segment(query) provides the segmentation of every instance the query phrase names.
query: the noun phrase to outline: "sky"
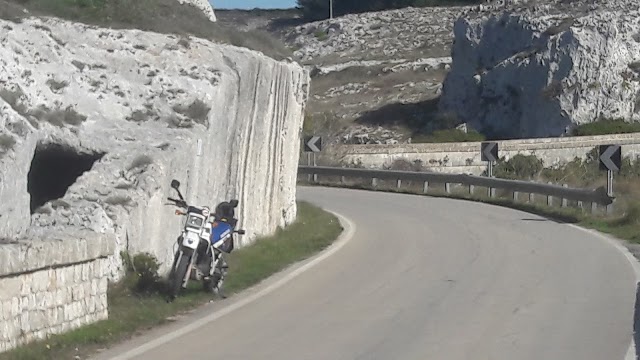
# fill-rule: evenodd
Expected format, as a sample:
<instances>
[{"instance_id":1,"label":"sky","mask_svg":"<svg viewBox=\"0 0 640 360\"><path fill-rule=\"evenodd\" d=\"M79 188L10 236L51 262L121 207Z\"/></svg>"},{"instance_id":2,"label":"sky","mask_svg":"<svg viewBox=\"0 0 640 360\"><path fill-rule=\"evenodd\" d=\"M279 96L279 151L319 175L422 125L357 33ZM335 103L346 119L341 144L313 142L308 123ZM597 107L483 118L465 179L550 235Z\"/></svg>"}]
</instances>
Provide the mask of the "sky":
<instances>
[{"instance_id":1,"label":"sky","mask_svg":"<svg viewBox=\"0 0 640 360\"><path fill-rule=\"evenodd\" d=\"M214 9L242 9L265 8L291 8L296 6L296 0L209 0L213 5Z\"/></svg>"}]
</instances>

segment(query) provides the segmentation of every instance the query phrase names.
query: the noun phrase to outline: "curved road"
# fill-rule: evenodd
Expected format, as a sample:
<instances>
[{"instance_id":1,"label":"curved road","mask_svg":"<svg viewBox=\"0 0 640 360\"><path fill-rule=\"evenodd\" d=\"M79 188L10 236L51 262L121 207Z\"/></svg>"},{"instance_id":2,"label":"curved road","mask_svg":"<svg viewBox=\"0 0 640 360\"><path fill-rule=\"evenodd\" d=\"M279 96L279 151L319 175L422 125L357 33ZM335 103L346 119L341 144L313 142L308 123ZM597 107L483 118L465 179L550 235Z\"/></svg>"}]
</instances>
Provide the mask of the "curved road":
<instances>
[{"instance_id":1,"label":"curved road","mask_svg":"<svg viewBox=\"0 0 640 360\"><path fill-rule=\"evenodd\" d=\"M618 250L598 236L526 213L478 203L416 196L337 189L299 188L297 196L347 216L356 227L355 235L338 251L278 289L185 335L164 342L157 339L215 311L241 301L241 297L211 304L182 320L103 353L98 359L139 359L143 360L208 359L238 360L259 359L297 360L306 359L354 360L359 359L528 360L553 359L608 360L624 359L631 341L635 295L635 274L628 260ZM117 357L153 339L159 342L143 353Z\"/></svg>"}]
</instances>

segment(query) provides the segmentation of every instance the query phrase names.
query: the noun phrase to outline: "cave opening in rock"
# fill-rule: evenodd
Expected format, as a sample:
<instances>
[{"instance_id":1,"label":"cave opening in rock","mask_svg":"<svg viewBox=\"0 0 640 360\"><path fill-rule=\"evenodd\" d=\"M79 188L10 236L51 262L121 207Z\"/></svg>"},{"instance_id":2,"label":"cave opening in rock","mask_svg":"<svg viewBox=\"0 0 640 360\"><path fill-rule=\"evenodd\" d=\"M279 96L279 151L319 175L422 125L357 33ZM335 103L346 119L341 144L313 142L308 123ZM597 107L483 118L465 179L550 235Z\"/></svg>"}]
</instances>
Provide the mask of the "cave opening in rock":
<instances>
[{"instance_id":1,"label":"cave opening in rock","mask_svg":"<svg viewBox=\"0 0 640 360\"><path fill-rule=\"evenodd\" d=\"M68 188L85 172L91 169L94 163L103 157L104 153L81 153L71 147L58 144L41 144L37 146L28 175L28 182L27 189L31 197L30 207L32 215L36 209L49 201L61 198L64 196Z\"/></svg>"}]
</instances>

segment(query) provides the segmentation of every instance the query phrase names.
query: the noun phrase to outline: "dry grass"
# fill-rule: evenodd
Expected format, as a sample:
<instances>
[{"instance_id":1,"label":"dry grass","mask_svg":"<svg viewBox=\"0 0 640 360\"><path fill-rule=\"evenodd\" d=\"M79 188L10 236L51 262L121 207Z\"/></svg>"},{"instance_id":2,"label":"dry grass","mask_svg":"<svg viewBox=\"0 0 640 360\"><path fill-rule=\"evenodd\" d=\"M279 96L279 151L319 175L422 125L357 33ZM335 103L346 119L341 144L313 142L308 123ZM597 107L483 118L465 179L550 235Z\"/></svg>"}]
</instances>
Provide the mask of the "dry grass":
<instances>
[{"instance_id":1,"label":"dry grass","mask_svg":"<svg viewBox=\"0 0 640 360\"><path fill-rule=\"evenodd\" d=\"M127 170L130 171L138 168L142 168L147 166L153 164L153 160L150 156L146 155L139 155L134 159L128 167Z\"/></svg>"},{"instance_id":2,"label":"dry grass","mask_svg":"<svg viewBox=\"0 0 640 360\"><path fill-rule=\"evenodd\" d=\"M65 108L58 108L52 109L45 105L41 105L34 109L29 109L22 103L22 99L25 95L21 88L11 89L6 88L0 89L0 97L5 101L19 114L27 118L34 127L38 127L36 121L44 121L56 126L61 127L65 125L70 125L77 126L87 120L87 116L79 113L70 105ZM68 82L64 81L59 82L50 78L47 83L54 92L59 91L68 85Z\"/></svg>"},{"instance_id":3,"label":"dry grass","mask_svg":"<svg viewBox=\"0 0 640 360\"><path fill-rule=\"evenodd\" d=\"M208 128L209 124L208 120L208 116L211 110L211 106L196 98L189 106L179 105L173 106L173 110L183 115L192 120L196 123L203 125Z\"/></svg>"},{"instance_id":4,"label":"dry grass","mask_svg":"<svg viewBox=\"0 0 640 360\"><path fill-rule=\"evenodd\" d=\"M26 16L54 16L91 25L121 29L136 29L184 36L189 35L261 51L268 56L281 60L292 55L282 42L263 31L256 31L240 32L235 28L211 22L200 10L193 6L182 6L175 0L0 0L0 18L17 22ZM24 8L28 10L28 15L23 12Z\"/></svg>"},{"instance_id":5,"label":"dry grass","mask_svg":"<svg viewBox=\"0 0 640 360\"><path fill-rule=\"evenodd\" d=\"M12 90L7 88L0 89L0 97L12 107L15 111L21 115L25 116L28 111L27 107L21 102L22 97L25 95L21 88L17 87L17 88Z\"/></svg>"},{"instance_id":6,"label":"dry grass","mask_svg":"<svg viewBox=\"0 0 640 360\"><path fill-rule=\"evenodd\" d=\"M27 114L28 115L40 121L44 121L56 126L61 127L67 125L78 126L87 120L87 116L79 113L70 105L68 107L64 108L51 109L41 104L38 108L29 110Z\"/></svg>"},{"instance_id":7,"label":"dry grass","mask_svg":"<svg viewBox=\"0 0 640 360\"><path fill-rule=\"evenodd\" d=\"M114 206L121 206L125 207L130 205L132 203L132 199L128 196L124 195L115 195L108 197L105 201L105 203Z\"/></svg>"},{"instance_id":8,"label":"dry grass","mask_svg":"<svg viewBox=\"0 0 640 360\"><path fill-rule=\"evenodd\" d=\"M54 93L58 93L69 85L69 81L59 81L55 79L49 79L45 82Z\"/></svg>"},{"instance_id":9,"label":"dry grass","mask_svg":"<svg viewBox=\"0 0 640 360\"><path fill-rule=\"evenodd\" d=\"M0 134L0 157L1 159L4 155L4 154L11 150L12 150L16 143L16 140L11 135L7 134Z\"/></svg>"},{"instance_id":10,"label":"dry grass","mask_svg":"<svg viewBox=\"0 0 640 360\"><path fill-rule=\"evenodd\" d=\"M158 114L154 111L151 109L147 109L143 111L139 110L133 111L126 119L126 120L138 123L146 122L152 120L154 120L158 118Z\"/></svg>"},{"instance_id":11,"label":"dry grass","mask_svg":"<svg viewBox=\"0 0 640 360\"><path fill-rule=\"evenodd\" d=\"M636 61L629 64L628 65L629 69L630 69L635 72L639 74L640 74L640 61Z\"/></svg>"}]
</instances>

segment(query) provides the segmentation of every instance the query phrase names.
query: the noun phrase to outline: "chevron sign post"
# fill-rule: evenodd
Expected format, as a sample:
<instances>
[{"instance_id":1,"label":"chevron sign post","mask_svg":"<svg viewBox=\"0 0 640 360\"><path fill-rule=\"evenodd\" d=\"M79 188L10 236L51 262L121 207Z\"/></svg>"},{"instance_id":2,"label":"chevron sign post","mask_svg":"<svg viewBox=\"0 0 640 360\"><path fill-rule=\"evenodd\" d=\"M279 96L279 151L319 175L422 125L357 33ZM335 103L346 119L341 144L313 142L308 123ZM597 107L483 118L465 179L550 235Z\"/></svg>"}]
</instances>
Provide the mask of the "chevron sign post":
<instances>
[{"instance_id":1,"label":"chevron sign post","mask_svg":"<svg viewBox=\"0 0 640 360\"><path fill-rule=\"evenodd\" d=\"M619 172L622 166L621 145L600 145L599 148L599 156L600 170L607 170L607 193L609 196L613 196L613 176L614 172ZM612 210L612 204L606 207L609 214Z\"/></svg>"},{"instance_id":2,"label":"chevron sign post","mask_svg":"<svg viewBox=\"0 0 640 360\"><path fill-rule=\"evenodd\" d=\"M481 160L488 162L487 175L489 177L493 177L493 168L494 162L497 162L499 157L499 147L497 142L481 142ZM495 188L488 188L488 196L492 198L495 197Z\"/></svg>"},{"instance_id":3,"label":"chevron sign post","mask_svg":"<svg viewBox=\"0 0 640 360\"><path fill-rule=\"evenodd\" d=\"M321 152L322 148L322 138L318 136L309 136L304 138L304 146L305 152Z\"/></svg>"},{"instance_id":4,"label":"chevron sign post","mask_svg":"<svg viewBox=\"0 0 640 360\"><path fill-rule=\"evenodd\" d=\"M493 163L498 161L498 150L499 150L497 142L481 142L481 160L488 162L488 177L493 177Z\"/></svg>"},{"instance_id":5,"label":"chevron sign post","mask_svg":"<svg viewBox=\"0 0 640 360\"><path fill-rule=\"evenodd\" d=\"M304 150L307 154L308 160L308 166L316 166L316 153L321 152L322 150L322 138L319 136L308 136L303 139L304 141ZM316 182L317 180L317 175L313 173L313 181ZM311 175L309 175L309 181L311 181Z\"/></svg>"}]
</instances>

